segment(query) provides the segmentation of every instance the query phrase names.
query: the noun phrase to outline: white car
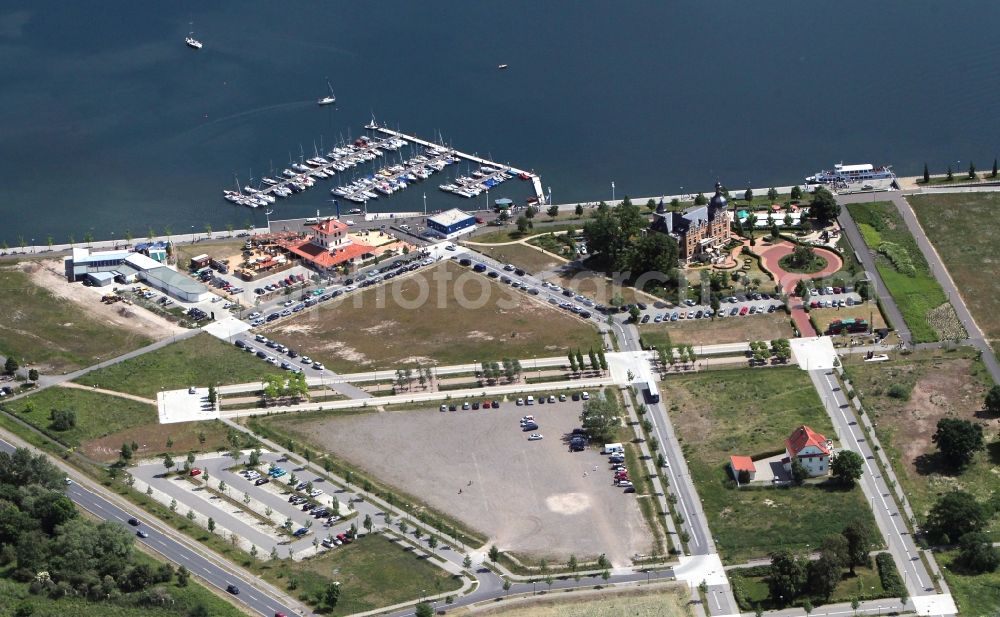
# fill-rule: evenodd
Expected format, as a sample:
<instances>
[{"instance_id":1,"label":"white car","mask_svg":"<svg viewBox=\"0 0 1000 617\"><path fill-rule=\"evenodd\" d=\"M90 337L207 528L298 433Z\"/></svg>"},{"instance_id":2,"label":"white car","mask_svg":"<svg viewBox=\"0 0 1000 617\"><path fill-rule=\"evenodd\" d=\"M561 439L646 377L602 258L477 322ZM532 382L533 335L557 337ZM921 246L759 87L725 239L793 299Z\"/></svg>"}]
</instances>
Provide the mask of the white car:
<instances>
[{"instance_id":1,"label":"white car","mask_svg":"<svg viewBox=\"0 0 1000 617\"><path fill-rule=\"evenodd\" d=\"M543 439L543 435L538 433L532 433L528 438L529 441L534 441Z\"/></svg>"},{"instance_id":2,"label":"white car","mask_svg":"<svg viewBox=\"0 0 1000 617\"><path fill-rule=\"evenodd\" d=\"M581 393L581 398L584 400L589 400L590 396L588 392L585 391Z\"/></svg>"},{"instance_id":3,"label":"white car","mask_svg":"<svg viewBox=\"0 0 1000 617\"><path fill-rule=\"evenodd\" d=\"M255 311L251 313L248 316L249 319L256 319L262 316L263 315L259 312Z\"/></svg>"},{"instance_id":4,"label":"white car","mask_svg":"<svg viewBox=\"0 0 1000 617\"><path fill-rule=\"evenodd\" d=\"M320 489L314 489L308 493L310 496L315 498L324 493L324 491Z\"/></svg>"}]
</instances>

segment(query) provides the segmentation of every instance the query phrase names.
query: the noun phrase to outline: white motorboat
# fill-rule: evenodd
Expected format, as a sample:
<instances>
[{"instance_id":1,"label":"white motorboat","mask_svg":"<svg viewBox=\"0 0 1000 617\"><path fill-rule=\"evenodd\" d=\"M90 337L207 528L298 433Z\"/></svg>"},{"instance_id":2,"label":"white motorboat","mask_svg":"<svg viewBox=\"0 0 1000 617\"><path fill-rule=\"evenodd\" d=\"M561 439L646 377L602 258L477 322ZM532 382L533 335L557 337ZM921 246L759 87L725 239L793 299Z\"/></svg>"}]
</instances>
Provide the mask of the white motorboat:
<instances>
[{"instance_id":1,"label":"white motorboat","mask_svg":"<svg viewBox=\"0 0 1000 617\"><path fill-rule=\"evenodd\" d=\"M328 79L327 83L329 91L329 95L325 96L317 101L318 105L323 106L332 104L336 102L336 97L333 92L332 86L330 84Z\"/></svg>"}]
</instances>

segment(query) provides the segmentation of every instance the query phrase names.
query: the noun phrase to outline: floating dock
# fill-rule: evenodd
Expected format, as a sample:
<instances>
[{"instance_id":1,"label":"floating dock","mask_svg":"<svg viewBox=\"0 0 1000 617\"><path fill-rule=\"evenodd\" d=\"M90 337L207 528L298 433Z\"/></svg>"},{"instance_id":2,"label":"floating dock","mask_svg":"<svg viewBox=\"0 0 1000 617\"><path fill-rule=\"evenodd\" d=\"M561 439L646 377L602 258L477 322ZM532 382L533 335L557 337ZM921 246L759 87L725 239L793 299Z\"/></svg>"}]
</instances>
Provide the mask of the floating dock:
<instances>
[{"instance_id":1,"label":"floating dock","mask_svg":"<svg viewBox=\"0 0 1000 617\"><path fill-rule=\"evenodd\" d=\"M447 149L453 156L476 163L485 167L501 171L506 171L523 179L531 180L538 204L545 204L545 198L540 177L535 173L499 163L474 155L448 148L438 144L379 125L373 121L365 126L366 129L421 145L430 149Z\"/></svg>"}]
</instances>

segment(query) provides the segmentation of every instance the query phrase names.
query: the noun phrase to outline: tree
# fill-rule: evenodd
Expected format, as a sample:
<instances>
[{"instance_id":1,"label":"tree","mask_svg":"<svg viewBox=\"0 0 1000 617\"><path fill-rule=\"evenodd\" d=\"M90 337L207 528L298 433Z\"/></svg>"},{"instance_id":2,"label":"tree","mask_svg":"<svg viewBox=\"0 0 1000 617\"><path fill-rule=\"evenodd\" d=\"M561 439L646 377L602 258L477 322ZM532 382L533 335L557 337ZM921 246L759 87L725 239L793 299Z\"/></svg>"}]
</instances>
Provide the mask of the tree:
<instances>
[{"instance_id":1,"label":"tree","mask_svg":"<svg viewBox=\"0 0 1000 617\"><path fill-rule=\"evenodd\" d=\"M438 544L438 537L434 534L429 534L427 541L429 548L435 549Z\"/></svg>"},{"instance_id":2,"label":"tree","mask_svg":"<svg viewBox=\"0 0 1000 617\"><path fill-rule=\"evenodd\" d=\"M28 378L29 380L34 382L38 381L39 377L39 373L37 369L31 368L33 369L29 369L28 374Z\"/></svg>"},{"instance_id":3,"label":"tree","mask_svg":"<svg viewBox=\"0 0 1000 617\"><path fill-rule=\"evenodd\" d=\"M810 592L825 599L829 599L841 579L842 565L836 558L824 554L817 560L809 562L807 569L807 579Z\"/></svg>"},{"instance_id":4,"label":"tree","mask_svg":"<svg viewBox=\"0 0 1000 617\"><path fill-rule=\"evenodd\" d=\"M547 210L547 214L550 218L555 219L558 215L559 209L557 205L551 205Z\"/></svg>"},{"instance_id":5,"label":"tree","mask_svg":"<svg viewBox=\"0 0 1000 617\"><path fill-rule=\"evenodd\" d=\"M694 205L698 206L705 205L709 202L706 197L703 193L699 192L696 196L694 200Z\"/></svg>"},{"instance_id":6,"label":"tree","mask_svg":"<svg viewBox=\"0 0 1000 617\"><path fill-rule=\"evenodd\" d=\"M993 385L988 392L985 398L984 407L987 412L992 415L1000 416L1000 385Z\"/></svg>"},{"instance_id":7,"label":"tree","mask_svg":"<svg viewBox=\"0 0 1000 617\"><path fill-rule=\"evenodd\" d=\"M638 322L641 312L639 308L634 305L630 305L628 310L631 322Z\"/></svg>"},{"instance_id":8,"label":"tree","mask_svg":"<svg viewBox=\"0 0 1000 617\"><path fill-rule=\"evenodd\" d=\"M765 579L768 586L771 600L778 606L783 606L789 603L803 591L806 580L806 570L802 562L789 551L783 550L771 554L771 571Z\"/></svg>"},{"instance_id":9,"label":"tree","mask_svg":"<svg viewBox=\"0 0 1000 617\"><path fill-rule=\"evenodd\" d=\"M339 601L341 591L339 582L331 582L326 588L324 592L324 601L329 608L335 608Z\"/></svg>"},{"instance_id":10,"label":"tree","mask_svg":"<svg viewBox=\"0 0 1000 617\"><path fill-rule=\"evenodd\" d=\"M926 161L924 165L923 176L923 181L926 185L930 182L930 178L929 169L927 164Z\"/></svg>"},{"instance_id":11,"label":"tree","mask_svg":"<svg viewBox=\"0 0 1000 617\"><path fill-rule=\"evenodd\" d=\"M132 458L133 452L129 444L124 442L121 447L120 454L121 459L127 463Z\"/></svg>"},{"instance_id":12,"label":"tree","mask_svg":"<svg viewBox=\"0 0 1000 617\"><path fill-rule=\"evenodd\" d=\"M946 175L948 182L953 181L954 177L952 167L949 165L947 169L947 173Z\"/></svg>"},{"instance_id":13,"label":"tree","mask_svg":"<svg viewBox=\"0 0 1000 617\"><path fill-rule=\"evenodd\" d=\"M64 431L72 429L76 426L76 416L75 411L68 409L50 409L50 415L51 427L57 431Z\"/></svg>"},{"instance_id":14,"label":"tree","mask_svg":"<svg viewBox=\"0 0 1000 617\"><path fill-rule=\"evenodd\" d=\"M867 524L860 520L852 523L845 527L842 534L847 543L847 563L853 576L855 572L855 567L859 565L863 565L867 563L869 554L873 540L873 536L872 531Z\"/></svg>"},{"instance_id":15,"label":"tree","mask_svg":"<svg viewBox=\"0 0 1000 617\"><path fill-rule=\"evenodd\" d=\"M744 194L744 197L745 201L750 202L752 201L754 196L753 192L751 188L747 188Z\"/></svg>"},{"instance_id":16,"label":"tree","mask_svg":"<svg viewBox=\"0 0 1000 617\"><path fill-rule=\"evenodd\" d=\"M169 453L164 455L163 464L165 468L167 473L169 473L171 469L175 466L175 462Z\"/></svg>"},{"instance_id":17,"label":"tree","mask_svg":"<svg viewBox=\"0 0 1000 617\"><path fill-rule=\"evenodd\" d=\"M976 169L974 163L970 161L968 173L968 179L975 179L976 177Z\"/></svg>"},{"instance_id":18,"label":"tree","mask_svg":"<svg viewBox=\"0 0 1000 617\"><path fill-rule=\"evenodd\" d=\"M209 517L207 523L207 525L208 531L213 534L216 528L216 524L213 518Z\"/></svg>"},{"instance_id":19,"label":"tree","mask_svg":"<svg viewBox=\"0 0 1000 617\"><path fill-rule=\"evenodd\" d=\"M924 526L927 537L932 543L947 544L955 541L967 534L981 531L987 523L990 514L985 506L977 501L973 495L963 491L954 491L943 495L931 509Z\"/></svg>"},{"instance_id":20,"label":"tree","mask_svg":"<svg viewBox=\"0 0 1000 617\"><path fill-rule=\"evenodd\" d=\"M472 562L471 557L467 554L466 554L463 560L463 567L467 569L472 567Z\"/></svg>"},{"instance_id":21,"label":"tree","mask_svg":"<svg viewBox=\"0 0 1000 617\"><path fill-rule=\"evenodd\" d=\"M991 177L996 178L998 175L998 162L997 158L995 158L993 164L991 172Z\"/></svg>"},{"instance_id":22,"label":"tree","mask_svg":"<svg viewBox=\"0 0 1000 617\"><path fill-rule=\"evenodd\" d=\"M964 534L959 541L959 553L955 561L967 572L973 574L979 574L995 571L1000 564L1000 552L993 545L989 535L979 532Z\"/></svg>"},{"instance_id":23,"label":"tree","mask_svg":"<svg viewBox=\"0 0 1000 617\"><path fill-rule=\"evenodd\" d=\"M177 582L178 586L182 587L186 587L188 584L190 576L190 572L184 565L180 565L177 571Z\"/></svg>"},{"instance_id":24,"label":"tree","mask_svg":"<svg viewBox=\"0 0 1000 617\"><path fill-rule=\"evenodd\" d=\"M773 202L777 200L778 194L778 192L775 187L771 187L767 192L767 196L769 200L769 201Z\"/></svg>"},{"instance_id":25,"label":"tree","mask_svg":"<svg viewBox=\"0 0 1000 617\"><path fill-rule=\"evenodd\" d=\"M583 207L581 204L577 204L575 208L575 214L578 216L582 216L584 209L583 211Z\"/></svg>"},{"instance_id":26,"label":"tree","mask_svg":"<svg viewBox=\"0 0 1000 617\"><path fill-rule=\"evenodd\" d=\"M7 357L4 366L4 370L7 375L14 375L17 370L18 370L19 366L18 362L12 357Z\"/></svg>"},{"instance_id":27,"label":"tree","mask_svg":"<svg viewBox=\"0 0 1000 617\"><path fill-rule=\"evenodd\" d=\"M800 186L796 185L791 188L790 195L790 199L794 201L802 199L802 190Z\"/></svg>"},{"instance_id":28,"label":"tree","mask_svg":"<svg viewBox=\"0 0 1000 617\"><path fill-rule=\"evenodd\" d=\"M370 514L366 514L365 519L364 517L363 525L367 532L371 533L374 524Z\"/></svg>"},{"instance_id":29,"label":"tree","mask_svg":"<svg viewBox=\"0 0 1000 617\"><path fill-rule=\"evenodd\" d=\"M861 476L863 472L864 460L858 453L848 450L841 450L835 457L831 463L830 467L833 477L837 482L846 487L851 487Z\"/></svg>"},{"instance_id":30,"label":"tree","mask_svg":"<svg viewBox=\"0 0 1000 617\"><path fill-rule=\"evenodd\" d=\"M616 399L597 394L585 403L580 417L583 429L594 439L602 439L606 442L613 437L619 425L620 410Z\"/></svg>"},{"instance_id":31,"label":"tree","mask_svg":"<svg viewBox=\"0 0 1000 617\"><path fill-rule=\"evenodd\" d=\"M937 431L932 437L942 455L951 466L960 471L965 469L971 462L976 453L984 449L983 432L982 426L963 419L955 418L941 418L937 424Z\"/></svg>"},{"instance_id":32,"label":"tree","mask_svg":"<svg viewBox=\"0 0 1000 617\"><path fill-rule=\"evenodd\" d=\"M488 556L491 562L496 563L500 555L500 551L495 545L491 545L488 551Z\"/></svg>"},{"instance_id":33,"label":"tree","mask_svg":"<svg viewBox=\"0 0 1000 617\"><path fill-rule=\"evenodd\" d=\"M809 472L801 462L796 458L794 458L791 463L790 468L792 479L795 484L802 484L805 480L809 478Z\"/></svg>"},{"instance_id":34,"label":"tree","mask_svg":"<svg viewBox=\"0 0 1000 617\"><path fill-rule=\"evenodd\" d=\"M523 234L527 232L531 226L531 222L526 216L522 215L517 218L516 222L517 228L519 233Z\"/></svg>"},{"instance_id":35,"label":"tree","mask_svg":"<svg viewBox=\"0 0 1000 617\"><path fill-rule=\"evenodd\" d=\"M814 193L812 202L809 207L809 213L810 217L825 224L840 215L840 206L832 194L824 187L818 187Z\"/></svg>"}]
</instances>

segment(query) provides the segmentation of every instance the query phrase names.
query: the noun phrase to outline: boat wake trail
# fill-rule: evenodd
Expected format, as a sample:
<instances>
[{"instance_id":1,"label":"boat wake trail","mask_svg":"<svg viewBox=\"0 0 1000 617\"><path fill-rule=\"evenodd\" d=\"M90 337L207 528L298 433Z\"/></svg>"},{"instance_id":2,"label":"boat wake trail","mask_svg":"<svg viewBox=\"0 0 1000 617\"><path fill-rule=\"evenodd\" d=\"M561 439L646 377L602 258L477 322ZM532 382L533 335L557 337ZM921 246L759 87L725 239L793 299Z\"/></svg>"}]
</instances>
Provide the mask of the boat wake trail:
<instances>
[{"instance_id":1,"label":"boat wake trail","mask_svg":"<svg viewBox=\"0 0 1000 617\"><path fill-rule=\"evenodd\" d=\"M205 129L209 129L219 125L246 118L278 111L292 110L300 108L307 108L315 106L315 101L305 100L274 104L240 112L209 120L193 127L179 134L178 137L186 136Z\"/></svg>"}]
</instances>

